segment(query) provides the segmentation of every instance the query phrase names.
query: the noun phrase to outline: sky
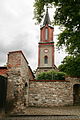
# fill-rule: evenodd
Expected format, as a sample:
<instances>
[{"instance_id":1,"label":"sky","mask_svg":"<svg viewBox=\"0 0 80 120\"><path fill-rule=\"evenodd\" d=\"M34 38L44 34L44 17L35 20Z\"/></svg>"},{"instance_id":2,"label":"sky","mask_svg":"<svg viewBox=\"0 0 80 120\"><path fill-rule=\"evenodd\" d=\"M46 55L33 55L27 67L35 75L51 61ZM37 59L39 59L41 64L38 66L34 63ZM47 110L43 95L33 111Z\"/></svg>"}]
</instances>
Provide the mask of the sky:
<instances>
[{"instance_id":1,"label":"sky","mask_svg":"<svg viewBox=\"0 0 80 120\"><path fill-rule=\"evenodd\" d=\"M33 19L34 16L33 11L34 10L33 6L34 0L28 0L30 1L24 0L0 0L0 66L2 66L6 65L7 61L7 56L8 52L20 50L22 50L25 56L29 63L29 64L33 71L34 70L37 68L38 62L38 43L40 39L40 25L35 25L35 21ZM54 33L55 51L55 65L58 66L61 62L65 56L65 51L63 50L58 51L56 48L56 44L58 40L56 35L59 34L60 31L58 26L54 26ZM49 9L50 18L52 19L53 17L52 13L54 13L54 9Z\"/></svg>"}]
</instances>

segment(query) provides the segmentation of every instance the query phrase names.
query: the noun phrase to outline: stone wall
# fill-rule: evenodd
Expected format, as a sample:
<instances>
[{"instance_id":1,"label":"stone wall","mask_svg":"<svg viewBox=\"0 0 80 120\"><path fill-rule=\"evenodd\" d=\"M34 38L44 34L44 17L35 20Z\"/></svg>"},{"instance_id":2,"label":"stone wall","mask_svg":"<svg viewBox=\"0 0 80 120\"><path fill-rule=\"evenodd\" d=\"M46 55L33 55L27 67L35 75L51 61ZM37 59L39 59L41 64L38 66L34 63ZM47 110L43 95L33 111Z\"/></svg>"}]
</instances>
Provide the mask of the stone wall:
<instances>
[{"instance_id":1,"label":"stone wall","mask_svg":"<svg viewBox=\"0 0 80 120\"><path fill-rule=\"evenodd\" d=\"M68 82L69 80L72 85L76 84L80 84L80 78L74 77L69 77L69 76L65 78Z\"/></svg>"},{"instance_id":2,"label":"stone wall","mask_svg":"<svg viewBox=\"0 0 80 120\"><path fill-rule=\"evenodd\" d=\"M28 98L29 94L28 96L29 80L31 78L33 78L32 72L30 68L29 66L28 68L28 63L23 53L21 52L23 51L13 51L15 52L10 52L8 55L8 74L7 72L8 76L8 84L7 97L7 101L9 101L13 99L14 99L14 110L13 108L12 113L20 113L20 114L25 112L25 110L28 105ZM13 87L8 87L11 85Z\"/></svg>"},{"instance_id":3,"label":"stone wall","mask_svg":"<svg viewBox=\"0 0 80 120\"><path fill-rule=\"evenodd\" d=\"M70 81L70 82L73 87L73 105L77 105L80 106L80 78L72 77L66 77L66 80Z\"/></svg>"},{"instance_id":4,"label":"stone wall","mask_svg":"<svg viewBox=\"0 0 80 120\"><path fill-rule=\"evenodd\" d=\"M40 81L34 80L34 76L30 67L29 66L27 61L22 51L13 51L15 52L10 52L8 55L7 72L6 74L8 78L7 93L7 98L8 104L11 101L13 101L14 109L12 109L12 113L22 114L25 113L26 109L26 107L30 106L43 107L63 106L68 105L73 105L74 101L74 96L77 100L75 101L79 102L80 97L78 93L77 95L77 99L74 95L74 93L76 93L73 88L74 88L74 85L79 84L78 87L80 84L80 78L76 78L66 77L66 80L64 81L58 81L60 80L54 81L44 81L46 80ZM78 90L80 94L80 86Z\"/></svg>"},{"instance_id":5,"label":"stone wall","mask_svg":"<svg viewBox=\"0 0 80 120\"><path fill-rule=\"evenodd\" d=\"M72 105L73 103L73 88L72 84L68 81L56 81L52 82L54 81L50 82L51 81L45 82L46 81L41 82L37 81L30 81L29 90L29 106L45 107L61 106L68 105Z\"/></svg>"}]
</instances>

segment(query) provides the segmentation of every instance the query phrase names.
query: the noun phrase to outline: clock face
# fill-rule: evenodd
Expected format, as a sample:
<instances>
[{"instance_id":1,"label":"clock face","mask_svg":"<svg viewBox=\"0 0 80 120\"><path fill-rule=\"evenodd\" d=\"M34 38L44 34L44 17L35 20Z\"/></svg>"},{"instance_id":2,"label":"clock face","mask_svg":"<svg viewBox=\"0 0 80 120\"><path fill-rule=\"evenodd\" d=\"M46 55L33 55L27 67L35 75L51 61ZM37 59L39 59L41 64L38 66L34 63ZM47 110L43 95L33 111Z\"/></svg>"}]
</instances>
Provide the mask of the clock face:
<instances>
[{"instance_id":1,"label":"clock face","mask_svg":"<svg viewBox=\"0 0 80 120\"><path fill-rule=\"evenodd\" d=\"M47 53L48 51L48 49L45 49L44 52Z\"/></svg>"}]
</instances>

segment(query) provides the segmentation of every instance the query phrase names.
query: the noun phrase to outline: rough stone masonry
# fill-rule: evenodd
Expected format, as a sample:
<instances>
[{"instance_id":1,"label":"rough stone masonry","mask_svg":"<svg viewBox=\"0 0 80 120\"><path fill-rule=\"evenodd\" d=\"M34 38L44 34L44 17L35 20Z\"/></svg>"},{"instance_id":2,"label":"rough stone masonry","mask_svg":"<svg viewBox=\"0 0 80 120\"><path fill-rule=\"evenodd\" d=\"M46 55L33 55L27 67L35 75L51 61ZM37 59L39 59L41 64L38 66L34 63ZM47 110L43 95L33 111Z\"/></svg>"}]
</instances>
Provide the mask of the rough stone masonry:
<instances>
[{"instance_id":1,"label":"rough stone masonry","mask_svg":"<svg viewBox=\"0 0 80 120\"><path fill-rule=\"evenodd\" d=\"M73 103L73 90L72 86L69 81L57 81L53 82L55 81L49 82L51 81L47 82L43 81L43 82L30 81L29 96L29 106L48 107L59 106L68 105L72 105Z\"/></svg>"},{"instance_id":2,"label":"rough stone masonry","mask_svg":"<svg viewBox=\"0 0 80 120\"><path fill-rule=\"evenodd\" d=\"M74 78L68 77L63 81L59 80L53 81L55 80L49 81L42 80L44 81L38 81L34 79L34 76L32 71L30 67L29 66L28 62L25 57L22 51L12 51L14 52L9 52L8 57L7 66L7 70L6 74L8 79L7 90L7 102L14 101L13 104L14 104L14 108L11 113L22 114L26 113L26 109L28 106L41 107L49 107L58 106L73 105L76 99L76 104L78 101L78 103L80 102L79 97L80 99L80 89L78 89L78 88L80 84L80 78ZM77 87L74 87L75 86ZM77 89L74 89L75 88ZM75 92L76 91L78 92Z\"/></svg>"},{"instance_id":3,"label":"rough stone masonry","mask_svg":"<svg viewBox=\"0 0 80 120\"><path fill-rule=\"evenodd\" d=\"M14 101L15 110L14 108L12 112L15 113L13 112L18 113L16 112L20 113L24 113L25 110L28 105L28 101L29 97L28 93L29 91L28 92L29 88L28 89L29 85L29 79L33 79L33 77L32 72L24 55L22 52L23 51L13 51L15 52L10 52L8 55L8 74L7 72L8 76L8 85L7 89L8 87L7 94L7 101L10 101L14 99L15 103Z\"/></svg>"}]
</instances>

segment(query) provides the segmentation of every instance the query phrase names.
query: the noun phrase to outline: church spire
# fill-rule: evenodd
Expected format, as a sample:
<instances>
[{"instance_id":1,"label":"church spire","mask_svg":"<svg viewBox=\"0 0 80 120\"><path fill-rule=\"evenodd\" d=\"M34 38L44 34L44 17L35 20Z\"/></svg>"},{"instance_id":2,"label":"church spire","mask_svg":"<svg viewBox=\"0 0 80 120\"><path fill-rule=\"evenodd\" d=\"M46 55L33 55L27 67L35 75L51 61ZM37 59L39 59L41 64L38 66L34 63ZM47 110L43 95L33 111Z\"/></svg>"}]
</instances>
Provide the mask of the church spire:
<instances>
[{"instance_id":1,"label":"church spire","mask_svg":"<svg viewBox=\"0 0 80 120\"><path fill-rule=\"evenodd\" d=\"M51 22L49 16L48 9L48 5L46 9L46 14L44 20L43 25L50 24L51 24Z\"/></svg>"}]
</instances>

